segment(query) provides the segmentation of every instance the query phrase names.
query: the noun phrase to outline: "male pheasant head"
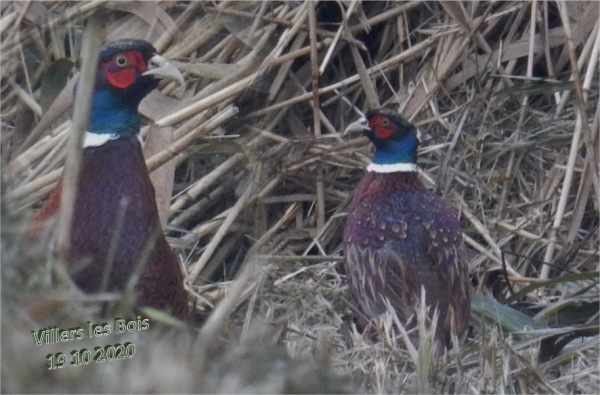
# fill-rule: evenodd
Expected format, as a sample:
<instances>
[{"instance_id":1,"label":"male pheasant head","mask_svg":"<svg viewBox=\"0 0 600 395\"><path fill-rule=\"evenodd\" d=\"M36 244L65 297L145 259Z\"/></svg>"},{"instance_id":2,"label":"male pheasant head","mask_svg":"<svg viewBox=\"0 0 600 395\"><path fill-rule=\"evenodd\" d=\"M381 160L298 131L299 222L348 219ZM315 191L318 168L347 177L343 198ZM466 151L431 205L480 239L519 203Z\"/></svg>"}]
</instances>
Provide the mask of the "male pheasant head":
<instances>
[{"instance_id":1,"label":"male pheasant head","mask_svg":"<svg viewBox=\"0 0 600 395\"><path fill-rule=\"evenodd\" d=\"M368 111L365 116L347 127L346 132L351 131L362 131L372 142L375 146L376 150L371 163L367 168L368 171L379 172L416 171L417 151L419 142L416 135L414 126L402 118L396 111L386 108L381 108Z\"/></svg>"},{"instance_id":2,"label":"male pheasant head","mask_svg":"<svg viewBox=\"0 0 600 395\"><path fill-rule=\"evenodd\" d=\"M90 113L89 129L90 135L99 135L101 141L138 134L140 121L137 108L144 97L158 86L159 79L170 79L183 83L182 75L175 67L164 58L156 53L155 48L149 43L142 40L124 39L105 44L101 49Z\"/></svg>"}]
</instances>

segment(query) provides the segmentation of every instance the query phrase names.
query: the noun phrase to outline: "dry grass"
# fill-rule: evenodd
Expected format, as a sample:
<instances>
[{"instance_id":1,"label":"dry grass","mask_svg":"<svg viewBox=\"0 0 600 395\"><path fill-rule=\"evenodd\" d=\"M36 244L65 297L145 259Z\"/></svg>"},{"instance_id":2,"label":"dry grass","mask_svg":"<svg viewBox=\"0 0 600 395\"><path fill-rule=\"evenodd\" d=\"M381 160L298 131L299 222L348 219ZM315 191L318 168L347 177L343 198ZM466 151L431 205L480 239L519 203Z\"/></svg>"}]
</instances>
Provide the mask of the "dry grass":
<instances>
[{"instance_id":1,"label":"dry grass","mask_svg":"<svg viewBox=\"0 0 600 395\"><path fill-rule=\"evenodd\" d=\"M339 391L414 392L598 393L600 389L598 338L598 229L599 29L598 6L593 2L304 2L76 3L1 2L3 210L2 256L2 390L20 392L126 391L317 392ZM59 66L47 81L49 63L65 56L65 43L76 54L84 19L94 13L103 21L105 41L126 37L146 38L185 71L186 87L166 86L143 102L140 111L164 130L144 127L146 140L161 139L160 147L148 155L148 168L175 175L174 179L154 177L170 240L182 259L199 318L206 319L195 342L188 336L133 335L141 353L127 362L66 369L59 374L42 369L48 351L32 344L30 330L48 325L69 326L94 315L93 304L73 302L72 290L51 275L54 262L24 241L21 220L37 209L62 172L70 123L64 113L72 101L70 86L49 106L62 87L59 76L69 70ZM379 343L361 337L350 323L340 245L346 207L372 151L365 138L341 135L342 129L370 107L393 106L420 128L420 164L426 184L460 208L475 292L515 308L535 319L533 331L506 330L512 323L475 310L470 341L435 363L426 364L427 352L411 353L392 315L382 318ZM347 378L341 382L329 375L330 371Z\"/></svg>"}]
</instances>

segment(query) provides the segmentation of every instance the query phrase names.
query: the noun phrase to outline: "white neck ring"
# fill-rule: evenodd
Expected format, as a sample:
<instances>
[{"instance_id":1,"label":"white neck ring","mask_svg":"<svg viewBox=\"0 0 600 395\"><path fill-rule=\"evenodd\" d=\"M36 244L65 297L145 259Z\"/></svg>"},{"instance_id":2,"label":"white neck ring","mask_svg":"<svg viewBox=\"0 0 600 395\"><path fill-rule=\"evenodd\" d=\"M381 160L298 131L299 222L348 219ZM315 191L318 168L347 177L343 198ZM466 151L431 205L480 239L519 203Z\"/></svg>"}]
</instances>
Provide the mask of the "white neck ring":
<instances>
[{"instance_id":1,"label":"white neck ring","mask_svg":"<svg viewBox=\"0 0 600 395\"><path fill-rule=\"evenodd\" d=\"M404 163L386 164L382 164L370 163L367 167L367 171L377 173L383 173L406 172L418 172L418 166L413 163Z\"/></svg>"},{"instance_id":2,"label":"white neck ring","mask_svg":"<svg viewBox=\"0 0 600 395\"><path fill-rule=\"evenodd\" d=\"M87 131L84 133L83 148L84 148L101 146L110 141L115 140L121 137L117 134L92 133L92 132ZM141 135L140 137L139 133L137 136L141 144L142 142Z\"/></svg>"}]
</instances>

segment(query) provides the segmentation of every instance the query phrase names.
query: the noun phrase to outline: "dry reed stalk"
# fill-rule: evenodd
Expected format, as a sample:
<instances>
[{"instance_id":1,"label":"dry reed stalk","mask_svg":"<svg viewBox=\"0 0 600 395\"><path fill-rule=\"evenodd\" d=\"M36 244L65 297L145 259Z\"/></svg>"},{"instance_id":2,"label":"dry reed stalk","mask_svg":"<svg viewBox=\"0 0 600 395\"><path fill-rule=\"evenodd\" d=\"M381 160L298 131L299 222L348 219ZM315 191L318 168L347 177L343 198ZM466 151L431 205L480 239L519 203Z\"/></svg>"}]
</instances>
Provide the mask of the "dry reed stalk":
<instances>
[{"instance_id":1,"label":"dry reed stalk","mask_svg":"<svg viewBox=\"0 0 600 395\"><path fill-rule=\"evenodd\" d=\"M531 2L457 3L412 1L404 2L344 2L149 3L137 11L124 4L106 22L111 39L124 36L147 38L182 67L188 85L182 90L168 84L161 92L181 97L181 103L157 95L139 108L144 116L173 129L174 142L147 161L152 170L167 163L177 168L168 219L169 239L185 263L189 291L203 316L218 310L207 330L209 338L230 325L245 337L256 318L279 326L275 338L294 356L325 353L328 363L355 379L362 391L399 392L419 388L415 365L396 331L384 326L381 343L362 337L352 326L339 250L347 204L373 150L366 139L340 134L347 124L378 103L398 108L418 126L422 143L419 151L421 175L427 186L448 197L459 207L476 292L505 301L538 320L560 319L551 312L580 312L578 303L595 303L597 286L588 280L561 281L565 272L577 276L596 269L599 236L596 215L598 206L597 133L600 118L597 87L598 9L594 2L572 3ZM576 392L563 376L582 377L599 358L590 341L574 343L544 364L532 364L538 350L547 348L542 339L573 333L573 329L547 328L542 332L507 334L474 322L474 338L435 372L440 380L429 383L435 392L522 392L549 391ZM66 28L57 22L105 6L100 2L80 4L51 3L3 4L0 26L3 72L20 77L3 90L3 133L14 120L17 106L35 110L43 66L25 71L30 53L43 52L38 58L50 61ZM60 175L65 126L52 123L67 108L63 97L11 154L10 166L17 180L3 198L22 211L37 205ZM30 24L43 9L51 10L51 34ZM591 372L582 392L598 392L598 375ZM260 264L265 264L260 275L244 275ZM327 339L331 346L323 347L320 339ZM541 282L545 276L557 283Z\"/></svg>"},{"instance_id":2,"label":"dry reed stalk","mask_svg":"<svg viewBox=\"0 0 600 395\"><path fill-rule=\"evenodd\" d=\"M230 210L217 231L205 249L199 260L193 264L186 280L190 283L193 283L214 252L215 249L221 241L231 225L245 205L247 204L253 189L252 185L249 185L233 207Z\"/></svg>"},{"instance_id":3,"label":"dry reed stalk","mask_svg":"<svg viewBox=\"0 0 600 395\"><path fill-rule=\"evenodd\" d=\"M180 138L164 150L151 157L147 162L147 165L150 172L172 159L184 150L190 146L199 135L205 134L215 129L225 122L227 121L237 114L238 110L236 107L229 107L217 114L195 130ZM158 124L156 125L164 126L164 123Z\"/></svg>"}]
</instances>

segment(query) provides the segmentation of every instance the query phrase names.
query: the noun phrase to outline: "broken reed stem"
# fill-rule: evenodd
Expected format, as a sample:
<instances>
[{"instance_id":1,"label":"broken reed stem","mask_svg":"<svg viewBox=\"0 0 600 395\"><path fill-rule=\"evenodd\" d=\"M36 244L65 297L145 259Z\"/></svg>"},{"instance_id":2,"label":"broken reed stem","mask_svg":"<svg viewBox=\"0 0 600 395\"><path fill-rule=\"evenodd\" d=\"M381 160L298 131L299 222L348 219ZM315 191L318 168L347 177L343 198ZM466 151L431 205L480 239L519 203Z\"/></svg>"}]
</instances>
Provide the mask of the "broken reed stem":
<instances>
[{"instance_id":1,"label":"broken reed stem","mask_svg":"<svg viewBox=\"0 0 600 395\"><path fill-rule=\"evenodd\" d=\"M201 271L207 263L226 233L248 201L254 188L254 184L250 183L249 184L244 192L237 201L235 205L231 208L228 214L198 260L191 266L191 269L186 279L189 284L193 284Z\"/></svg>"},{"instance_id":2,"label":"broken reed stem","mask_svg":"<svg viewBox=\"0 0 600 395\"><path fill-rule=\"evenodd\" d=\"M564 26L565 34L567 37L567 45L577 99L579 104L577 108L578 115L581 119L581 124L582 134L586 148L586 158L593 174L598 174L597 145L594 144L588 121L587 109L588 105L588 95L585 89L586 77L581 81L580 70L580 62L578 62L575 53L575 48L572 31L571 30L569 18L566 12L566 4L562 1L559 6L560 15ZM594 43L591 57L588 65L589 69L597 71L593 64L597 62L600 33L598 27L600 24L597 20L595 29L597 34L595 39L590 37L589 42ZM600 194L600 187L598 177L592 177L595 189ZM580 59L584 59L583 53ZM591 74L589 79L591 82Z\"/></svg>"},{"instance_id":3,"label":"broken reed stem","mask_svg":"<svg viewBox=\"0 0 600 395\"><path fill-rule=\"evenodd\" d=\"M533 0L531 4L530 29L529 34L529 51L527 61L527 69L526 74L527 78L531 78L533 74L534 52L535 36L536 30L537 0ZM510 183L514 182L514 178L510 176L514 173L514 168L516 155L516 151L511 151L510 154L508 164L506 169L504 185L497 213L498 218L502 215L506 204ZM511 137L514 141L518 141L520 136L521 129L527 115L529 96L525 95L521 105L516 129L514 133Z\"/></svg>"},{"instance_id":4,"label":"broken reed stem","mask_svg":"<svg viewBox=\"0 0 600 395\"><path fill-rule=\"evenodd\" d=\"M311 45L310 62L312 89L313 134L316 140L321 136L321 116L319 90L319 72L318 61L316 29L317 22L316 17L316 2L309 2L308 7L309 35L309 40ZM323 177L322 176L323 168L321 164L318 165L316 184L316 223L317 229L321 229L325 222L325 210Z\"/></svg>"},{"instance_id":5,"label":"broken reed stem","mask_svg":"<svg viewBox=\"0 0 600 395\"><path fill-rule=\"evenodd\" d=\"M254 256L248 256L242 265L241 270L236 279L231 283L225 296L217 305L201 328L198 338L198 341L206 346L207 351L199 355L200 360L197 364L196 369L203 369L205 364L211 363L205 359L210 355L213 355L212 349L218 346L220 339L219 334L223 327L226 320L230 317L231 313L238 305L241 298L248 290L252 286L251 281L255 275L258 264L258 262Z\"/></svg>"},{"instance_id":6,"label":"broken reed stem","mask_svg":"<svg viewBox=\"0 0 600 395\"><path fill-rule=\"evenodd\" d=\"M4 197L10 204L14 205L17 210L22 200L40 189L57 182L63 172L63 166L26 184L6 193Z\"/></svg>"},{"instance_id":7,"label":"broken reed stem","mask_svg":"<svg viewBox=\"0 0 600 395\"><path fill-rule=\"evenodd\" d=\"M215 93L196 102L155 122L159 126L170 126L193 116L204 110L211 108L224 101L231 98L244 90L249 88L254 80L259 77L260 72L255 72L244 78Z\"/></svg>"},{"instance_id":8,"label":"broken reed stem","mask_svg":"<svg viewBox=\"0 0 600 395\"><path fill-rule=\"evenodd\" d=\"M418 56L421 52L425 51L435 42L435 38L430 37L413 46L409 49L368 69L367 72L370 76L375 73L379 73L385 71L389 68L403 62L409 61ZM265 115L275 110L283 108L312 99L313 91L295 96L290 99L283 101L246 115L247 118L255 117ZM333 84L323 87L318 90L318 94L322 95L327 93L334 92L338 89L346 87L360 80L358 73L353 75Z\"/></svg>"},{"instance_id":9,"label":"broken reed stem","mask_svg":"<svg viewBox=\"0 0 600 395\"><path fill-rule=\"evenodd\" d=\"M60 14L54 19L50 20L45 26L46 28L51 29L59 25L65 25L70 21L83 17L93 12L96 8L100 7L109 0L95 0L97 1L83 2L78 4L70 8L67 8L64 13ZM16 46L26 44L31 39L30 35L38 33L37 26L18 35L17 37L7 40L0 44L0 53L4 53L12 49Z\"/></svg>"},{"instance_id":10,"label":"broken reed stem","mask_svg":"<svg viewBox=\"0 0 600 395\"><path fill-rule=\"evenodd\" d=\"M239 112L238 108L233 106L229 106L196 129L191 131L170 145L164 150L153 156L147 161L147 165L150 172L161 166L179 154L193 143L198 136L206 134L232 118ZM160 126L164 126L165 124L161 122Z\"/></svg>"},{"instance_id":11,"label":"broken reed stem","mask_svg":"<svg viewBox=\"0 0 600 395\"><path fill-rule=\"evenodd\" d=\"M243 153L237 153L229 158L218 166L212 171L189 187L187 191L183 192L174 202L170 207L170 212L176 212L182 209L190 201L192 201L205 191L211 185L237 165L246 155Z\"/></svg>"},{"instance_id":12,"label":"broken reed stem","mask_svg":"<svg viewBox=\"0 0 600 395\"><path fill-rule=\"evenodd\" d=\"M257 254L261 249L276 233L280 228L296 214L299 206L297 203L292 203L278 221L257 240L251 248L251 251L249 251L248 255L252 255L257 257L259 259Z\"/></svg>"},{"instance_id":13,"label":"broken reed stem","mask_svg":"<svg viewBox=\"0 0 600 395\"><path fill-rule=\"evenodd\" d=\"M557 235L561 226L566 209L568 201L571 195L571 188L575 167L575 163L578 157L581 137L584 130L588 131L587 118L587 114L585 108L586 101L583 93L579 76L579 66L575 56L571 31L570 29L569 16L564 2L559 2L559 10L565 33L568 37L567 42L569 56L574 83L578 101L575 127L563 182L562 189L551 230L550 239L544 258L544 262L540 274L540 279L547 279L551 268L548 264L553 260L555 247L557 242ZM589 143L587 153L588 157L594 159L594 150ZM596 164L594 161L592 168L596 169Z\"/></svg>"},{"instance_id":14,"label":"broken reed stem","mask_svg":"<svg viewBox=\"0 0 600 395\"><path fill-rule=\"evenodd\" d=\"M572 140L561 192L550 234L550 241L547 247L544 257L544 262L540 274L540 280L548 279L549 274L551 267L547 263L551 263L554 256L554 252L557 242L557 237L571 193L571 187L576 161L578 156L581 133L581 119L579 111L576 117L575 129Z\"/></svg>"},{"instance_id":15,"label":"broken reed stem","mask_svg":"<svg viewBox=\"0 0 600 395\"><path fill-rule=\"evenodd\" d=\"M81 77L76 96L71 133L69 140L61 193L61 201L57 226L56 242L59 261L66 262L69 247L74 203L76 198L76 188L78 180L82 149L83 135L88 126L90 111L101 42L102 42L102 27L99 17L93 15L88 19L82 46L82 60Z\"/></svg>"}]
</instances>

